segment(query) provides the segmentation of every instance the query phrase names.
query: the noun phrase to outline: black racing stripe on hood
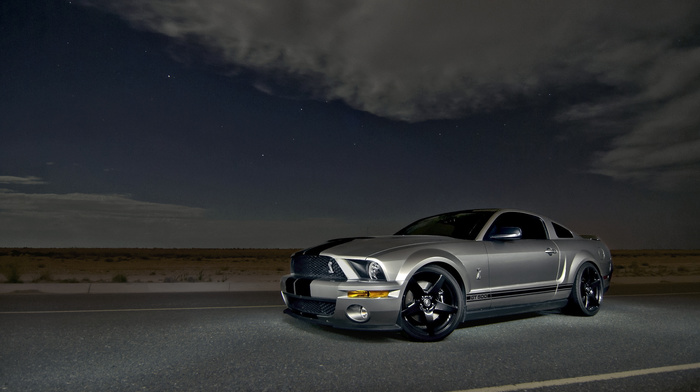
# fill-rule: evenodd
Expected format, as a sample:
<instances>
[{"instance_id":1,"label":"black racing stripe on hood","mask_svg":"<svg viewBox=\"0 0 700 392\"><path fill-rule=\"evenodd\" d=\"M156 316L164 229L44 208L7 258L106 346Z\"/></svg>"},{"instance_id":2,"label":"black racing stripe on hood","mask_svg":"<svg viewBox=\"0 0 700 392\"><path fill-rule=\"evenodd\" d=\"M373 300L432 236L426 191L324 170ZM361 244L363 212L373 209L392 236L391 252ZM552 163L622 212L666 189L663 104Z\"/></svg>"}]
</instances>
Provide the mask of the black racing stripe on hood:
<instances>
[{"instance_id":1,"label":"black racing stripe on hood","mask_svg":"<svg viewBox=\"0 0 700 392\"><path fill-rule=\"evenodd\" d=\"M372 237L354 237L350 238L342 238L330 240L325 243L305 250L300 253L306 255L320 255L320 253L330 248L343 244L359 239L367 239Z\"/></svg>"}]
</instances>

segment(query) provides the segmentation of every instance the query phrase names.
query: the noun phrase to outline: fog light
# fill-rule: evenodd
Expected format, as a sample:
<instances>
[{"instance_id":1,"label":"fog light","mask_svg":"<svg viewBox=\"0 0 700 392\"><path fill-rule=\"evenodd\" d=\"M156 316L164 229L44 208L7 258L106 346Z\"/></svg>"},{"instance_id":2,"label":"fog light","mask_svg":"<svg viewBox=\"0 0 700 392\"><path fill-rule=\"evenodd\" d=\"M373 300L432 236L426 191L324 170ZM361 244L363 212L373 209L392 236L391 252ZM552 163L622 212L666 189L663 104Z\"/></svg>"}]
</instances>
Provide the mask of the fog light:
<instances>
[{"instance_id":1,"label":"fog light","mask_svg":"<svg viewBox=\"0 0 700 392\"><path fill-rule=\"evenodd\" d=\"M350 305L346 311L347 316L353 321L360 323L365 322L369 320L370 315L368 310L362 306L358 305Z\"/></svg>"}]
</instances>

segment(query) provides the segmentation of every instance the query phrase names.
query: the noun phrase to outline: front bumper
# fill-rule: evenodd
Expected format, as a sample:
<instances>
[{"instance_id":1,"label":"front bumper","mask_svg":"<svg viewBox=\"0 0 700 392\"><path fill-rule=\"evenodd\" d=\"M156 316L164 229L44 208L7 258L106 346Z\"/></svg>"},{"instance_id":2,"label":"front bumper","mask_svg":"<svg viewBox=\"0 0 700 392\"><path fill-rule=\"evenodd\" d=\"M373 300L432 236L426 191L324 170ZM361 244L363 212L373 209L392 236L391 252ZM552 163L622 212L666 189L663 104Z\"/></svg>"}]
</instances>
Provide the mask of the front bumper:
<instances>
[{"instance_id":1,"label":"front bumper","mask_svg":"<svg viewBox=\"0 0 700 392\"><path fill-rule=\"evenodd\" d=\"M280 284L281 292L287 308L284 312L297 318L316 323L345 329L400 330L397 322L401 305L401 285L395 282L385 282L360 280L354 281L341 281L318 279L297 278L291 274L282 278ZM389 291L389 296L384 298L349 297L348 292L357 290L378 291ZM356 315L359 308L366 312L366 317L358 321L354 321L351 315Z\"/></svg>"}]
</instances>

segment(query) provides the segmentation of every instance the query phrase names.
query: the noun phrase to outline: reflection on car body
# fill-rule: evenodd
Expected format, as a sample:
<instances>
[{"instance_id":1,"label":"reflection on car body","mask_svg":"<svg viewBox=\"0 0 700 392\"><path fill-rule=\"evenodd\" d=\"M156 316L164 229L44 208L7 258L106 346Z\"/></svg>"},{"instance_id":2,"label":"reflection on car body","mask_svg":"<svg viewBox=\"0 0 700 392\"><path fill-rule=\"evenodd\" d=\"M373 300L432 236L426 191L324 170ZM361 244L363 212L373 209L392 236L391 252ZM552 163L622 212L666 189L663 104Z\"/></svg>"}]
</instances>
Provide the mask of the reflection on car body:
<instances>
[{"instance_id":1,"label":"reflection on car body","mask_svg":"<svg viewBox=\"0 0 700 392\"><path fill-rule=\"evenodd\" d=\"M609 248L595 236L581 237L560 224L542 216L518 210L502 209L477 209L440 214L416 221L393 235L336 239L296 253L291 257L291 273L281 278L281 291L287 307L285 312L300 319L350 329L400 330L410 338L421 341L435 341L445 338L463 321L480 318L532 311L565 308L578 315L591 316L598 312L605 291L609 288L613 267Z\"/></svg>"}]
</instances>

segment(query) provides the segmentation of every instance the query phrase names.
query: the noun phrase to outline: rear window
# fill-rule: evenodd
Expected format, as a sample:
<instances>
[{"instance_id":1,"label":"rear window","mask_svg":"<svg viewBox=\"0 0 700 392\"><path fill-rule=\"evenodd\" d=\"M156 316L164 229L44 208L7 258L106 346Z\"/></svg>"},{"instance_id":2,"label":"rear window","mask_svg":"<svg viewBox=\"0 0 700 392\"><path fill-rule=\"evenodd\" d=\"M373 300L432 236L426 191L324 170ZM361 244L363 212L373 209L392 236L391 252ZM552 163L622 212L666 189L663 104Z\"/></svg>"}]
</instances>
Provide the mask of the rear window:
<instances>
[{"instance_id":1,"label":"rear window","mask_svg":"<svg viewBox=\"0 0 700 392\"><path fill-rule=\"evenodd\" d=\"M555 232L558 238L574 238L573 233L569 230L562 226L556 223L552 222L552 224L555 230Z\"/></svg>"}]
</instances>

